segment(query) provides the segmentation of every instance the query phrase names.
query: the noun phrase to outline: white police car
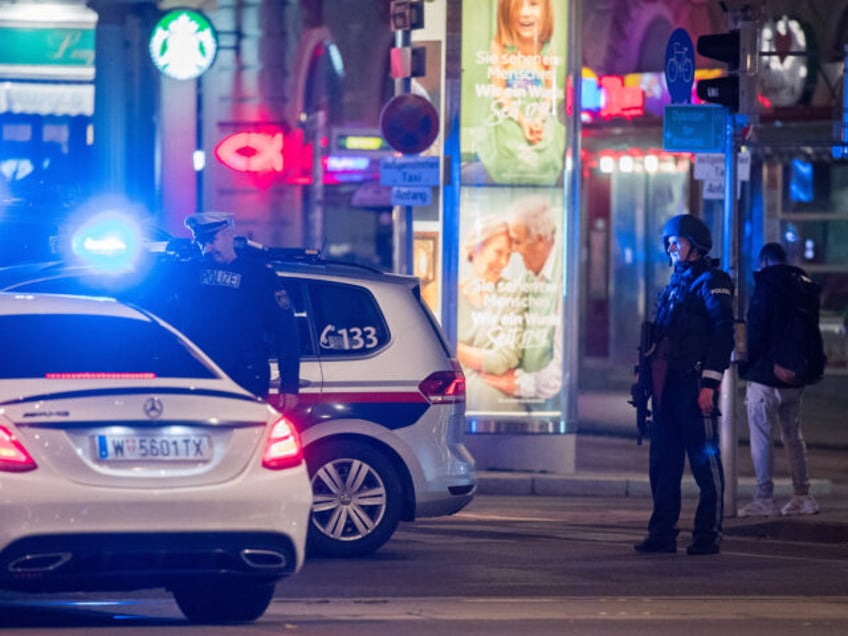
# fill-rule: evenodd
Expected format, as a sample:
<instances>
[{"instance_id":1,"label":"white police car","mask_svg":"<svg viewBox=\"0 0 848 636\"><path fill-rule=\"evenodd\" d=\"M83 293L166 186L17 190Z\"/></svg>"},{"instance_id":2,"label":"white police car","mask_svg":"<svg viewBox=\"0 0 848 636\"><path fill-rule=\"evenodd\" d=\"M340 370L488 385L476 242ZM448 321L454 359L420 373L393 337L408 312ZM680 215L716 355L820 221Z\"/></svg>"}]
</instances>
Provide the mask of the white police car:
<instances>
[{"instance_id":1,"label":"white police car","mask_svg":"<svg viewBox=\"0 0 848 636\"><path fill-rule=\"evenodd\" d=\"M476 484L474 463L462 440L465 410L465 378L433 316L423 303L417 279L317 259L307 262L276 262L277 271L284 279L301 325L301 386L299 406L291 415L301 435L312 481L314 499L308 546L313 553L337 556L363 555L380 548L391 536L400 520L452 514L471 502Z\"/></svg>"},{"instance_id":2,"label":"white police car","mask_svg":"<svg viewBox=\"0 0 848 636\"><path fill-rule=\"evenodd\" d=\"M180 334L148 313L109 299L0 292L0 484L0 588L28 592L168 588L186 616L193 621L251 621L262 614L270 602L276 582L297 572L303 562L312 497L299 439L292 425L269 405L244 391Z\"/></svg>"},{"instance_id":3,"label":"white police car","mask_svg":"<svg viewBox=\"0 0 848 636\"><path fill-rule=\"evenodd\" d=\"M284 279L299 320L301 340L301 385L299 405L289 416L301 436L314 496L307 546L310 553L331 556L361 556L375 551L388 541L401 521L453 514L471 502L476 486L474 461L464 445L465 379L439 326L421 298L418 280L350 264L332 263L298 250L269 250L264 253ZM131 268L112 267L117 272L106 277L90 266L59 262L0 269L0 289L116 295L142 302L160 295L138 292L156 276ZM96 244L108 244L102 237Z\"/></svg>"}]
</instances>

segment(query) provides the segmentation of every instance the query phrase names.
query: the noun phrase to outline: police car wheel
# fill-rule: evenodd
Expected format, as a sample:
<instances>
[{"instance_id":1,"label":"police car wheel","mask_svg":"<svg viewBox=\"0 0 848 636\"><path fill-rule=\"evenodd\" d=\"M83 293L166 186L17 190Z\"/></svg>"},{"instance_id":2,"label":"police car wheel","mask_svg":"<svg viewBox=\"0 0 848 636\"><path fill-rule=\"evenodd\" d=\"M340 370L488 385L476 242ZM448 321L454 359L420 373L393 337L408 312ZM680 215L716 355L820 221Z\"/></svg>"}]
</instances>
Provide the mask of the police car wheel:
<instances>
[{"instance_id":1,"label":"police car wheel","mask_svg":"<svg viewBox=\"0 0 848 636\"><path fill-rule=\"evenodd\" d=\"M308 534L307 549L310 554L337 557L356 557L373 553L389 540L400 520L402 505L402 490L397 471L382 452L362 442L326 442L306 451L313 494L312 516Z\"/></svg>"}]
</instances>

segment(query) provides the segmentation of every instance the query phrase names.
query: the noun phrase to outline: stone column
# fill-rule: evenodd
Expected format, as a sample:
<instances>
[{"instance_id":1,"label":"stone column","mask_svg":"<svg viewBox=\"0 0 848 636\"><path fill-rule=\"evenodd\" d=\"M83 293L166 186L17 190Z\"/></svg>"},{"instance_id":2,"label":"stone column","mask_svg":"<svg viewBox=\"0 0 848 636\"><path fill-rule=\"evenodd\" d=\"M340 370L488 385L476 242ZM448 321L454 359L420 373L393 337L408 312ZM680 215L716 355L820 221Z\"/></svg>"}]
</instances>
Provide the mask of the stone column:
<instances>
[{"instance_id":1,"label":"stone column","mask_svg":"<svg viewBox=\"0 0 848 636\"><path fill-rule=\"evenodd\" d=\"M156 118L158 110L158 80L147 55L147 37L158 12L154 2L146 1L119 2L114 0L90 0L88 6L98 14L95 50L95 97L92 189L94 193L124 196L135 204L140 204L152 211L158 207L158 191L156 175Z\"/></svg>"}]
</instances>

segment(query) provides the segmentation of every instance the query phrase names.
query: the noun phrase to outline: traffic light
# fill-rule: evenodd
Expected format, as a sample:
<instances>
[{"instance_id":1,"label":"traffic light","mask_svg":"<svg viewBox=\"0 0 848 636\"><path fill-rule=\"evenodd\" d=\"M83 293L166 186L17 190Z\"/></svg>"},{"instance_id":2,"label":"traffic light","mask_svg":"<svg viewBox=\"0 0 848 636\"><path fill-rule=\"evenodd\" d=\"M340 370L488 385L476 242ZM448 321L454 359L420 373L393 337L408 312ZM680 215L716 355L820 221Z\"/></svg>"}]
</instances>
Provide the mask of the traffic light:
<instances>
[{"instance_id":1,"label":"traffic light","mask_svg":"<svg viewBox=\"0 0 848 636\"><path fill-rule=\"evenodd\" d=\"M424 28L424 9L423 0L391 0L390 11L390 23L392 31L401 36L396 38L396 45L390 52L390 69L392 78L397 79L420 77L426 74L426 51L424 47L410 47L410 31Z\"/></svg>"},{"instance_id":2,"label":"traffic light","mask_svg":"<svg viewBox=\"0 0 848 636\"><path fill-rule=\"evenodd\" d=\"M702 56L719 61L727 65L727 76L718 78L699 80L696 89L697 96L705 101L726 106L731 113L755 114L757 105L756 77L758 61L758 36L756 24L752 22L743 22L740 27L721 34L700 35L697 42L697 51Z\"/></svg>"},{"instance_id":3,"label":"traffic light","mask_svg":"<svg viewBox=\"0 0 848 636\"><path fill-rule=\"evenodd\" d=\"M390 19L392 31L413 30L419 29L424 27L424 13L423 0L391 0L390 9Z\"/></svg>"}]
</instances>

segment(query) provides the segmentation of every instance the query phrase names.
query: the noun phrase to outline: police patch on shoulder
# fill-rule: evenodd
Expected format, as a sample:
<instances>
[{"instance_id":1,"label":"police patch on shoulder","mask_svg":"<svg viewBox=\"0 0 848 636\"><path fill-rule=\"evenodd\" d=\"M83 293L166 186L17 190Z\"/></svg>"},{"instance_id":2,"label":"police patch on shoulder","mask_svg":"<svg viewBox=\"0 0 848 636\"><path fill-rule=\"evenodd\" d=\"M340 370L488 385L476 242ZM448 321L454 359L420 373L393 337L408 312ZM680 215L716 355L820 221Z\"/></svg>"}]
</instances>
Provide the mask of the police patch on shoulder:
<instances>
[{"instance_id":1,"label":"police patch on shoulder","mask_svg":"<svg viewBox=\"0 0 848 636\"><path fill-rule=\"evenodd\" d=\"M291 306L290 300L287 291L283 289L279 289L275 291L275 300L279 307L285 310L289 310Z\"/></svg>"}]
</instances>

